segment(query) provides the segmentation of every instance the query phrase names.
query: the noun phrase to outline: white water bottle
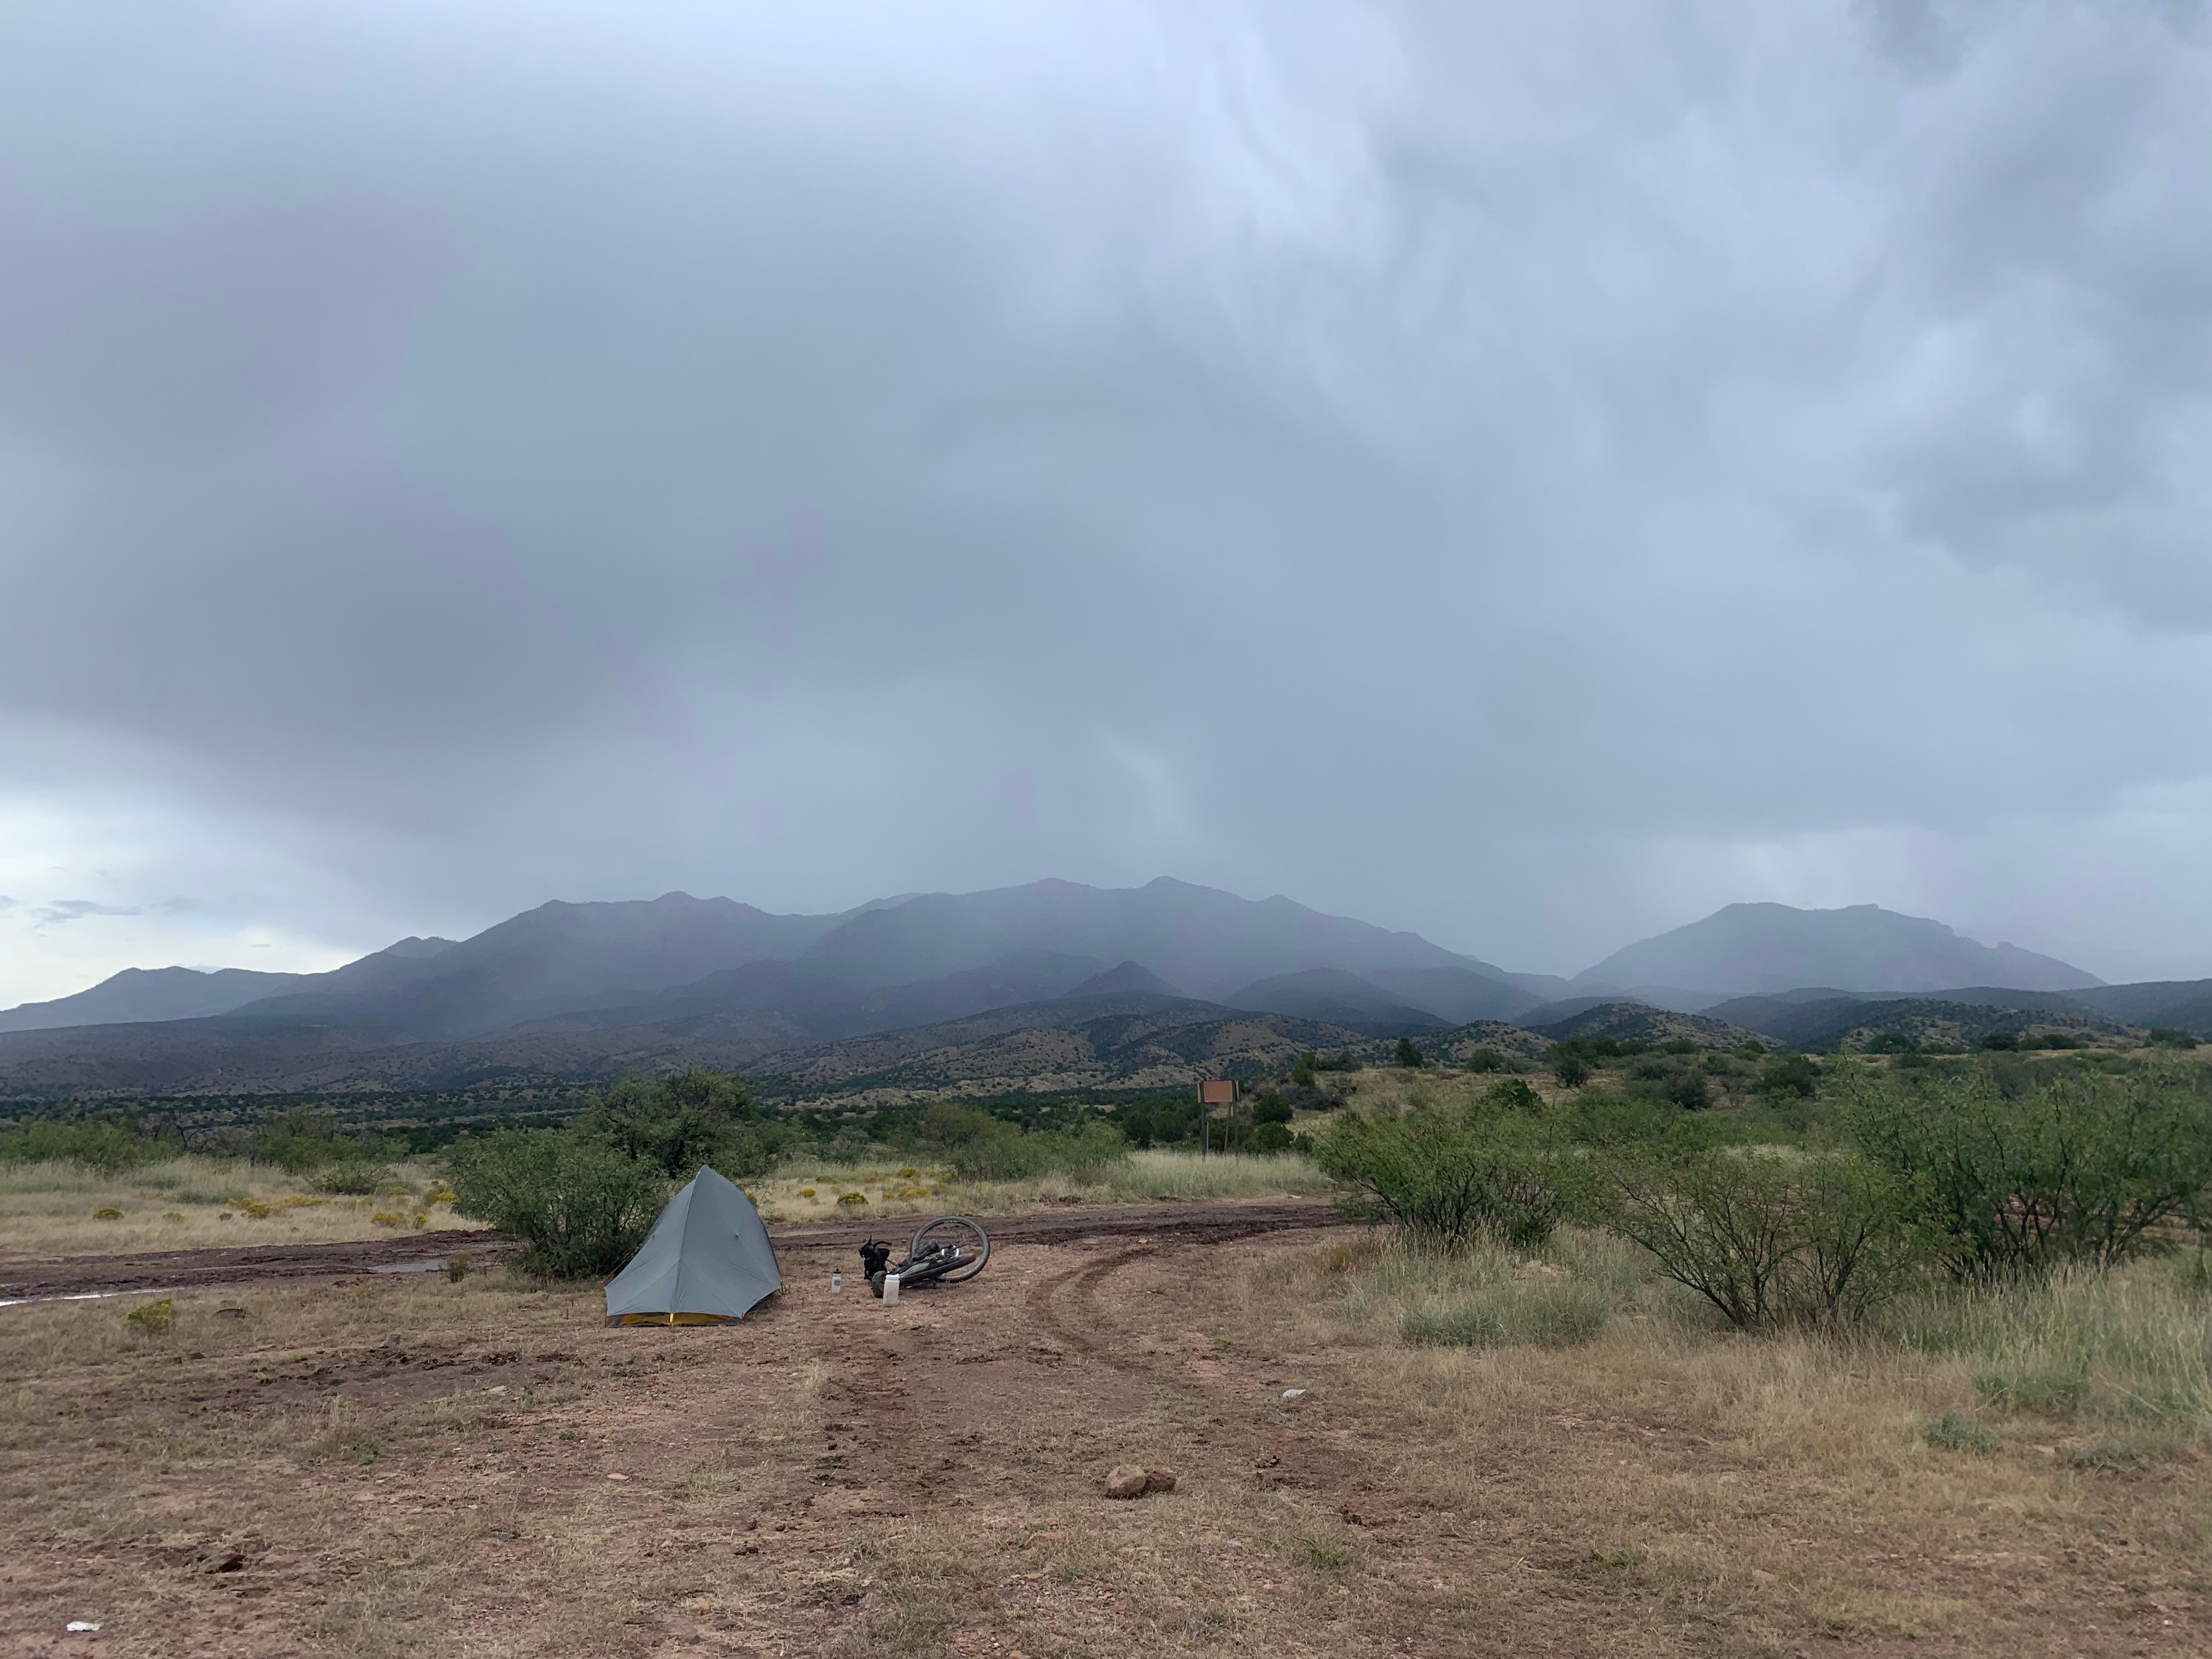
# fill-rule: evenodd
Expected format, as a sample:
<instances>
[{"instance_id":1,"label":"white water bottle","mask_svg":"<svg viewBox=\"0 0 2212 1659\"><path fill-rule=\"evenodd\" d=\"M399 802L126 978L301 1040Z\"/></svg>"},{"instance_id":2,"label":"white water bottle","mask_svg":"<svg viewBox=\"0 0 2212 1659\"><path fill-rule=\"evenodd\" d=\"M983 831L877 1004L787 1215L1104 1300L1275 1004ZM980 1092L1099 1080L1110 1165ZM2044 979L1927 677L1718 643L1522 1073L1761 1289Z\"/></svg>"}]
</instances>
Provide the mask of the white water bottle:
<instances>
[{"instance_id":1,"label":"white water bottle","mask_svg":"<svg viewBox=\"0 0 2212 1659\"><path fill-rule=\"evenodd\" d=\"M898 1299L900 1286L900 1274L896 1272L889 1272L884 1278L883 1301L886 1306L895 1305Z\"/></svg>"},{"instance_id":2,"label":"white water bottle","mask_svg":"<svg viewBox=\"0 0 2212 1659\"><path fill-rule=\"evenodd\" d=\"M830 1287L833 1292L842 1292L842 1272L838 1270L833 1270L832 1279Z\"/></svg>"}]
</instances>

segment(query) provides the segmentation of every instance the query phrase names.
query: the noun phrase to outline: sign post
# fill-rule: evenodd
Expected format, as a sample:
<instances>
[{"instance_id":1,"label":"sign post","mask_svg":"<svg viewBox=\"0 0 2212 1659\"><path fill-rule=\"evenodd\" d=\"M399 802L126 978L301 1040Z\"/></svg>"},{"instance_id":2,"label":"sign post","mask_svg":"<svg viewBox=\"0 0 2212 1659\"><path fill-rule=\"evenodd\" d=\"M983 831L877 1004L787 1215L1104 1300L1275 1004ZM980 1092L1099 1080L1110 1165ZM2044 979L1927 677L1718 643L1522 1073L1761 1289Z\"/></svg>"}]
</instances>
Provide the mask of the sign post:
<instances>
[{"instance_id":1,"label":"sign post","mask_svg":"<svg viewBox=\"0 0 2212 1659\"><path fill-rule=\"evenodd\" d=\"M1201 1157L1206 1157L1210 1150L1210 1127L1212 1108L1220 1105L1233 1107L1239 1096L1239 1085L1232 1079L1200 1080L1197 1085L1198 1100L1200 1106Z\"/></svg>"}]
</instances>

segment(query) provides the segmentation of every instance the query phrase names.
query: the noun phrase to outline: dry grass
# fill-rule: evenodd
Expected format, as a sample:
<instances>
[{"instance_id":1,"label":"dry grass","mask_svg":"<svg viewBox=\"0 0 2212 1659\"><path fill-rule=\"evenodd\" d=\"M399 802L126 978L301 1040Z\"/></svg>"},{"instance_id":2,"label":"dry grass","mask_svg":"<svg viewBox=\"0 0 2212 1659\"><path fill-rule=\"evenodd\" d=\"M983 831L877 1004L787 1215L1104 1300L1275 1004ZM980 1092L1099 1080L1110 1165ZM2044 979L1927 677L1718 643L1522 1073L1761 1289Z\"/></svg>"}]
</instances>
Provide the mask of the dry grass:
<instances>
[{"instance_id":1,"label":"dry grass","mask_svg":"<svg viewBox=\"0 0 2212 1659\"><path fill-rule=\"evenodd\" d=\"M176 1294L167 1333L131 1327L132 1299L0 1310L9 1373L0 1399L0 1653L56 1651L64 1620L101 1619L104 1651L190 1656L298 1653L555 1659L707 1652L874 1656L1705 1654L2185 1655L2206 1650L2211 1479L2196 1400L2212 1303L2172 1262L1979 1305L1945 1324L1922 1310L1887 1334L1745 1339L1717 1330L1615 1243L1563 1235L1538 1269L1505 1254L1445 1261L1395 1255L1352 1230L1216 1247L1137 1241L1003 1248L975 1284L882 1304L826 1283L844 1252L785 1252L786 1292L735 1328L606 1330L596 1289L546 1291L502 1273ZM1403 1340L1408 1316L1571 1287L1607 1304L1610 1317L1577 1342L1424 1346ZM2090 1390L2057 1411L2007 1402L1984 1385L1993 1368L2063 1359L2093 1352ZM1120 1504L1099 1495L1103 1468L1123 1460L1175 1466L1175 1492Z\"/></svg>"},{"instance_id":2,"label":"dry grass","mask_svg":"<svg viewBox=\"0 0 2212 1659\"><path fill-rule=\"evenodd\" d=\"M0 1255L52 1256L228 1245L349 1240L390 1235L395 1229L371 1220L379 1212L398 1216L401 1231L475 1225L452 1214L435 1165L428 1160L408 1160L380 1166L389 1177L370 1195L326 1193L313 1176L293 1176L266 1163L186 1155L108 1176L73 1162L0 1165Z\"/></svg>"},{"instance_id":3,"label":"dry grass","mask_svg":"<svg viewBox=\"0 0 2212 1659\"><path fill-rule=\"evenodd\" d=\"M908 1218L947 1212L1006 1213L1068 1201L1123 1203L1153 1200L1252 1201L1325 1193L1331 1185L1309 1161L1294 1154L1200 1156L1197 1152L1157 1149L1134 1152L1088 1176L1058 1174L1015 1182L964 1182L942 1164L876 1162L848 1166L805 1164L745 1186L763 1216L772 1222L834 1221L878 1217ZM839 1205L840 1197L858 1192L866 1205Z\"/></svg>"}]
</instances>

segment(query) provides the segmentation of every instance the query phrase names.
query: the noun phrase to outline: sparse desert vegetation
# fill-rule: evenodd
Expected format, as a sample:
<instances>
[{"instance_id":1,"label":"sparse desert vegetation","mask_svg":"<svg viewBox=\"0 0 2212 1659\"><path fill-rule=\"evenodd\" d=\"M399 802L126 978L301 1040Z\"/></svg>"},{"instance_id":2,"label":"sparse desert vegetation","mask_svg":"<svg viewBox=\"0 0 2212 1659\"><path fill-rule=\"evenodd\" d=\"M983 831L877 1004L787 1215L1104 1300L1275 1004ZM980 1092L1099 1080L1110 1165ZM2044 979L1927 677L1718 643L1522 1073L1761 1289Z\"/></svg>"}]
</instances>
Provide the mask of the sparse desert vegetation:
<instances>
[{"instance_id":1,"label":"sparse desert vegetation","mask_svg":"<svg viewBox=\"0 0 2212 1659\"><path fill-rule=\"evenodd\" d=\"M735 1328L606 1330L596 1285L495 1263L369 1279L261 1283L5 1310L21 1381L4 1404L11 1634L100 1615L111 1651L570 1654L762 1650L866 1655L1267 1651L1878 1652L2189 1654L2209 1618L2203 1524L2212 1478L2212 1276L2196 1229L2212 1146L2196 1061L2058 1051L1935 1059L1730 1054L1704 1105L1685 1102L1679 1072L1713 1054L1615 1048L1571 1089L1543 1056L1297 1071L1251 1090L1246 1133L1273 1123L1300 1150L1219 1155L1132 1144L1109 1112L1012 1115L959 1103L836 1142L713 1089L659 1097L692 1140L672 1158L645 1112L627 1149L596 1118L380 1162L176 1153L8 1164L16 1255L139 1247L180 1224L136 1219L148 1204L249 1195L269 1212L249 1224L361 1237L400 1183L433 1214L488 1208L469 1171L527 1176L541 1154L582 1155L659 1194L737 1125L760 1155L746 1187L778 1227L853 1226L928 1213L1158 1206L1162 1224L1002 1248L977 1281L882 1304L827 1285L845 1247L786 1243L786 1291ZM1328 1196L1361 1218L1221 1244L1178 1236L1179 1206ZM1176 1487L1127 1504L1101 1495L1109 1465L1172 1467ZM194 1242L249 1237L234 1219L185 1223ZM374 1193L325 1194L372 1168L394 1177Z\"/></svg>"}]
</instances>

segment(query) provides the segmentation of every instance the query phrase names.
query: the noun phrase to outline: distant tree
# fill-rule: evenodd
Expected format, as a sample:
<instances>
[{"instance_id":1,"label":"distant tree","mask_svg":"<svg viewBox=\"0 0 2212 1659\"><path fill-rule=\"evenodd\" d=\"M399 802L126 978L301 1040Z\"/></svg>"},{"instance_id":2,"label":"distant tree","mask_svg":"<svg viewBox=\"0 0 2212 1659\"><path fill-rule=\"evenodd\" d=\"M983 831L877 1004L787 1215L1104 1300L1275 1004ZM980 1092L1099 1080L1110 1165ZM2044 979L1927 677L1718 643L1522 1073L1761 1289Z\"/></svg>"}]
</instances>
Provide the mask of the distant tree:
<instances>
[{"instance_id":1,"label":"distant tree","mask_svg":"<svg viewBox=\"0 0 2212 1659\"><path fill-rule=\"evenodd\" d=\"M1315 1052L1309 1050L1301 1054L1292 1066L1289 1080L1295 1085L1306 1088L1314 1087L1317 1058Z\"/></svg>"},{"instance_id":2,"label":"distant tree","mask_svg":"<svg viewBox=\"0 0 2212 1659\"><path fill-rule=\"evenodd\" d=\"M1801 1053L1773 1055L1763 1065L1758 1085L1759 1091L1771 1096L1810 1098L1818 1091L1820 1073L1810 1057Z\"/></svg>"},{"instance_id":3,"label":"distant tree","mask_svg":"<svg viewBox=\"0 0 2212 1659\"><path fill-rule=\"evenodd\" d=\"M1395 1055L1395 1063L1401 1067L1419 1068L1426 1063L1422 1052L1409 1036L1401 1036L1397 1042Z\"/></svg>"},{"instance_id":4,"label":"distant tree","mask_svg":"<svg viewBox=\"0 0 2212 1659\"><path fill-rule=\"evenodd\" d=\"M2148 1042L2153 1046L2186 1049L2197 1047L2199 1040L2195 1034L2185 1030L2168 1028L2152 1028L2148 1034Z\"/></svg>"},{"instance_id":5,"label":"distant tree","mask_svg":"<svg viewBox=\"0 0 2212 1659\"><path fill-rule=\"evenodd\" d=\"M2021 1035L2018 1030L2002 1030L1986 1032L1978 1039L1978 1046L1986 1051L2014 1051L2021 1047Z\"/></svg>"},{"instance_id":6,"label":"distant tree","mask_svg":"<svg viewBox=\"0 0 2212 1659\"><path fill-rule=\"evenodd\" d=\"M1563 1043L1555 1045L1547 1057L1559 1081L1566 1087L1577 1088L1588 1081L1591 1074L1591 1066L1582 1054Z\"/></svg>"},{"instance_id":7,"label":"distant tree","mask_svg":"<svg viewBox=\"0 0 2212 1659\"><path fill-rule=\"evenodd\" d=\"M1252 1120L1255 1125L1287 1124L1293 1120L1293 1108L1279 1096L1272 1093L1264 1093L1258 1097L1252 1109Z\"/></svg>"},{"instance_id":8,"label":"distant tree","mask_svg":"<svg viewBox=\"0 0 2212 1659\"><path fill-rule=\"evenodd\" d=\"M981 1109L948 1102L937 1102L924 1113L919 1127L920 1138L926 1146L938 1151L955 1151L983 1139L1018 1133L1017 1127L1001 1121Z\"/></svg>"},{"instance_id":9,"label":"distant tree","mask_svg":"<svg viewBox=\"0 0 2212 1659\"><path fill-rule=\"evenodd\" d=\"M1497 1048L1484 1045L1473 1050L1466 1056L1465 1066L1470 1073L1495 1073L1504 1069L1506 1062L1504 1054Z\"/></svg>"},{"instance_id":10,"label":"distant tree","mask_svg":"<svg viewBox=\"0 0 2212 1659\"><path fill-rule=\"evenodd\" d=\"M1524 1079L1511 1077L1498 1080L1487 1090L1483 1098L1486 1105L1500 1110L1534 1115L1540 1115L1544 1109L1542 1099Z\"/></svg>"}]
</instances>

